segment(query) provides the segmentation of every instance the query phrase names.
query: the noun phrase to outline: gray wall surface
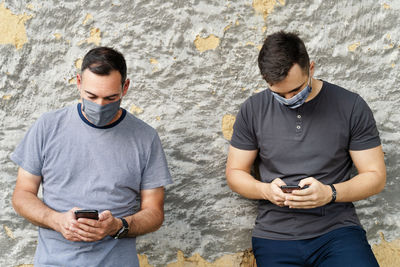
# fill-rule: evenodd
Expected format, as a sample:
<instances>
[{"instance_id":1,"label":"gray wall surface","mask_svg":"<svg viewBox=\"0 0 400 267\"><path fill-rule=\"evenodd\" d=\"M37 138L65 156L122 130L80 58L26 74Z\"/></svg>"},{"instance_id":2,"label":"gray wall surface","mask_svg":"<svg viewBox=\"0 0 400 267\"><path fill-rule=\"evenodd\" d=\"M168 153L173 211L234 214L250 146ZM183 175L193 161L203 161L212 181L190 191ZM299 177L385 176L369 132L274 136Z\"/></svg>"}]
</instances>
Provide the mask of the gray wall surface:
<instances>
[{"instance_id":1,"label":"gray wall surface","mask_svg":"<svg viewBox=\"0 0 400 267\"><path fill-rule=\"evenodd\" d=\"M174 183L167 187L165 224L159 231L138 238L138 252L148 256L150 265L163 266L174 261L179 249L187 257L197 253L209 261L250 248L250 237L256 214L256 202L245 199L230 191L226 183L224 171L232 123L241 103L250 96L266 88L266 83L261 79L256 61L261 44L266 35L279 30L297 31L306 43L311 59L316 62L316 77L337 84L361 95L368 103L373 111L382 140L388 174L387 186L381 194L356 203L361 221L372 244L379 242L379 231L390 241L400 238L400 217L399 213L400 173L399 155L400 133L400 104L399 71L400 33L400 0L377 1L373 0L354 1L340 0L275 1L247 0L230 1L192 0L151 1L147 0L67 1L34 0L30 1L4 0L0 3L0 208L0 266L12 266L32 263L37 238L36 227L17 215L10 204L18 167L9 160L9 156L32 123L44 112L77 103L79 97L75 79L85 52L98 45L113 46L126 56L131 87L121 105L158 130L161 137Z\"/></svg>"}]
</instances>

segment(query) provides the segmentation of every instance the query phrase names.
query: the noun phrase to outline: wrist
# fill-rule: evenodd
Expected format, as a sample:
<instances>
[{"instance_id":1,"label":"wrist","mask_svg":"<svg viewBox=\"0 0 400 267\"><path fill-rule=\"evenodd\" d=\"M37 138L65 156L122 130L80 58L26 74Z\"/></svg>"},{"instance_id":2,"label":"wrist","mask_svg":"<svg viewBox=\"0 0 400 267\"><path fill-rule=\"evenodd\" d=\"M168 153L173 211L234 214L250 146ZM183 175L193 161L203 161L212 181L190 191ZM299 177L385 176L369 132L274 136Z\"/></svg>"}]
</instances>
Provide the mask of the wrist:
<instances>
[{"instance_id":1,"label":"wrist","mask_svg":"<svg viewBox=\"0 0 400 267\"><path fill-rule=\"evenodd\" d=\"M52 212L44 216L47 218L48 218L48 227L58 232L61 232L63 222L65 221L63 213L56 212Z\"/></svg>"},{"instance_id":2,"label":"wrist","mask_svg":"<svg viewBox=\"0 0 400 267\"><path fill-rule=\"evenodd\" d=\"M115 236L122 227L122 222L119 218L115 217L113 217L113 219L114 221L112 230L110 234L111 236Z\"/></svg>"},{"instance_id":3,"label":"wrist","mask_svg":"<svg viewBox=\"0 0 400 267\"><path fill-rule=\"evenodd\" d=\"M114 235L111 236L115 239L119 239L123 238L128 237L129 231L129 225L127 221L122 217L120 218L116 218L120 223L119 222L120 227Z\"/></svg>"},{"instance_id":4,"label":"wrist","mask_svg":"<svg viewBox=\"0 0 400 267\"><path fill-rule=\"evenodd\" d=\"M336 201L337 192L336 189L333 184L329 184L329 185L331 189L332 194L331 195L331 199L329 203L332 203Z\"/></svg>"},{"instance_id":5,"label":"wrist","mask_svg":"<svg viewBox=\"0 0 400 267\"><path fill-rule=\"evenodd\" d=\"M259 194L263 200L269 200L269 197L270 193L269 193L271 189L271 184L269 183L259 182L259 185L258 183L257 187L259 191Z\"/></svg>"}]
</instances>

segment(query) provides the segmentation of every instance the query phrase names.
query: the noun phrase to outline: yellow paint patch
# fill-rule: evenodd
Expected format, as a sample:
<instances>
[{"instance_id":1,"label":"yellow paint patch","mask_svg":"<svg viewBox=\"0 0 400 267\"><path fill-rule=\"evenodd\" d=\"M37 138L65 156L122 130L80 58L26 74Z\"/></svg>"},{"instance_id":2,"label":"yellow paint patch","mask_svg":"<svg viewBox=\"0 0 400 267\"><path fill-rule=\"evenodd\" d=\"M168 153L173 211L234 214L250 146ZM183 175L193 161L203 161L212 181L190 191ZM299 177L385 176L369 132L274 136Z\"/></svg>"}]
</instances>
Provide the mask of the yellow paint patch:
<instances>
[{"instance_id":1,"label":"yellow paint patch","mask_svg":"<svg viewBox=\"0 0 400 267\"><path fill-rule=\"evenodd\" d=\"M154 267L154 266L149 264L148 259L146 255L143 255L137 254L139 261L139 263L140 267Z\"/></svg>"},{"instance_id":2,"label":"yellow paint patch","mask_svg":"<svg viewBox=\"0 0 400 267\"><path fill-rule=\"evenodd\" d=\"M232 22L228 24L230 25L225 26L224 30L223 31L225 32L230 29L231 25L232 27L232 23Z\"/></svg>"},{"instance_id":3,"label":"yellow paint patch","mask_svg":"<svg viewBox=\"0 0 400 267\"><path fill-rule=\"evenodd\" d=\"M88 13L85 18L83 22L83 25L86 25L89 20L93 19L93 16L92 15Z\"/></svg>"},{"instance_id":4,"label":"yellow paint patch","mask_svg":"<svg viewBox=\"0 0 400 267\"><path fill-rule=\"evenodd\" d=\"M152 64L158 64L158 61L156 59L152 58L150 60L151 65Z\"/></svg>"},{"instance_id":5,"label":"yellow paint patch","mask_svg":"<svg viewBox=\"0 0 400 267\"><path fill-rule=\"evenodd\" d=\"M393 64L392 62L391 67L394 68L396 64L394 62Z\"/></svg>"},{"instance_id":6,"label":"yellow paint patch","mask_svg":"<svg viewBox=\"0 0 400 267\"><path fill-rule=\"evenodd\" d=\"M348 46L348 50L352 52L356 50L360 45L360 42L359 42L352 44Z\"/></svg>"},{"instance_id":7,"label":"yellow paint patch","mask_svg":"<svg viewBox=\"0 0 400 267\"><path fill-rule=\"evenodd\" d=\"M160 116L156 116L156 120L159 121L161 120L161 117Z\"/></svg>"},{"instance_id":8,"label":"yellow paint patch","mask_svg":"<svg viewBox=\"0 0 400 267\"><path fill-rule=\"evenodd\" d=\"M4 100L8 100L11 99L12 95L3 95L2 99Z\"/></svg>"},{"instance_id":9,"label":"yellow paint patch","mask_svg":"<svg viewBox=\"0 0 400 267\"><path fill-rule=\"evenodd\" d=\"M34 267L34 265L32 264L23 264L16 266L17 267Z\"/></svg>"},{"instance_id":10,"label":"yellow paint patch","mask_svg":"<svg viewBox=\"0 0 400 267\"><path fill-rule=\"evenodd\" d=\"M198 34L195 39L194 43L198 51L203 52L208 50L212 50L216 49L219 45L220 41L219 38L212 34L205 38L201 38Z\"/></svg>"},{"instance_id":11,"label":"yellow paint patch","mask_svg":"<svg viewBox=\"0 0 400 267\"><path fill-rule=\"evenodd\" d=\"M266 29L267 31L267 26L263 26L261 31L263 32L261 33L265 33Z\"/></svg>"},{"instance_id":12,"label":"yellow paint patch","mask_svg":"<svg viewBox=\"0 0 400 267\"><path fill-rule=\"evenodd\" d=\"M75 77L70 79L69 79L68 83L71 84L77 84L77 81Z\"/></svg>"},{"instance_id":13,"label":"yellow paint patch","mask_svg":"<svg viewBox=\"0 0 400 267\"><path fill-rule=\"evenodd\" d=\"M97 28L92 28L90 31L90 36L87 40L87 43L93 43L97 45L97 46L100 45L101 39L101 33L99 29Z\"/></svg>"},{"instance_id":14,"label":"yellow paint patch","mask_svg":"<svg viewBox=\"0 0 400 267\"><path fill-rule=\"evenodd\" d=\"M132 104L130 108L130 113L134 114L136 115L141 114L145 111L143 109L133 104Z\"/></svg>"},{"instance_id":15,"label":"yellow paint patch","mask_svg":"<svg viewBox=\"0 0 400 267\"><path fill-rule=\"evenodd\" d=\"M25 26L25 22L33 17L24 13L23 15L16 15L12 13L9 9L5 8L4 3L0 3L0 44L13 44L16 48L18 50L22 48L24 44L28 41Z\"/></svg>"},{"instance_id":16,"label":"yellow paint patch","mask_svg":"<svg viewBox=\"0 0 400 267\"><path fill-rule=\"evenodd\" d=\"M253 42L248 42L244 45L247 46L255 46L255 43Z\"/></svg>"},{"instance_id":17,"label":"yellow paint patch","mask_svg":"<svg viewBox=\"0 0 400 267\"><path fill-rule=\"evenodd\" d=\"M31 10L34 10L34 5L31 3L27 4L26 3L26 7Z\"/></svg>"},{"instance_id":18,"label":"yellow paint patch","mask_svg":"<svg viewBox=\"0 0 400 267\"><path fill-rule=\"evenodd\" d=\"M55 33L54 36L57 40L60 40L62 36L61 34L57 33Z\"/></svg>"},{"instance_id":19,"label":"yellow paint patch","mask_svg":"<svg viewBox=\"0 0 400 267\"><path fill-rule=\"evenodd\" d=\"M383 6L385 9L389 9L392 7L388 4L384 3Z\"/></svg>"},{"instance_id":20,"label":"yellow paint patch","mask_svg":"<svg viewBox=\"0 0 400 267\"><path fill-rule=\"evenodd\" d=\"M205 260L197 253L192 256L186 259L182 251L178 251L177 256L177 261L169 264L165 267L229 267L256 267L255 259L252 253L248 249L247 251L229 255L225 255L211 263Z\"/></svg>"},{"instance_id":21,"label":"yellow paint patch","mask_svg":"<svg viewBox=\"0 0 400 267\"><path fill-rule=\"evenodd\" d=\"M83 60L80 58L79 58L75 61L75 65L77 69L81 69Z\"/></svg>"},{"instance_id":22,"label":"yellow paint patch","mask_svg":"<svg viewBox=\"0 0 400 267\"><path fill-rule=\"evenodd\" d=\"M236 20L235 25L237 26L241 25L240 24L239 20Z\"/></svg>"},{"instance_id":23,"label":"yellow paint patch","mask_svg":"<svg viewBox=\"0 0 400 267\"><path fill-rule=\"evenodd\" d=\"M5 225L3 225L3 227L8 237L12 239L15 239L14 235L11 229Z\"/></svg>"},{"instance_id":24,"label":"yellow paint patch","mask_svg":"<svg viewBox=\"0 0 400 267\"><path fill-rule=\"evenodd\" d=\"M227 114L223 116L222 121L222 132L225 139L230 140L231 140L233 133L233 126L235 122L236 118L236 117L230 114Z\"/></svg>"},{"instance_id":25,"label":"yellow paint patch","mask_svg":"<svg viewBox=\"0 0 400 267\"><path fill-rule=\"evenodd\" d=\"M274 0L253 0L253 1L252 5L257 14L262 14L265 21L269 13L273 12L274 8L278 3L278 1L280 5L283 6L285 5L285 0L278 0L280 1Z\"/></svg>"},{"instance_id":26,"label":"yellow paint patch","mask_svg":"<svg viewBox=\"0 0 400 267\"><path fill-rule=\"evenodd\" d=\"M383 234L381 233L380 232L381 238L381 243L377 245L372 245L372 249L378 262L380 266L400 266L400 239L395 240L391 242L387 242L384 238Z\"/></svg>"},{"instance_id":27,"label":"yellow paint patch","mask_svg":"<svg viewBox=\"0 0 400 267\"><path fill-rule=\"evenodd\" d=\"M91 44L89 43L93 43L98 46L99 46L101 41L101 33L99 29L97 28L92 28L90 31L90 37L85 40L79 42L78 45L80 45L86 42L86 43Z\"/></svg>"}]
</instances>

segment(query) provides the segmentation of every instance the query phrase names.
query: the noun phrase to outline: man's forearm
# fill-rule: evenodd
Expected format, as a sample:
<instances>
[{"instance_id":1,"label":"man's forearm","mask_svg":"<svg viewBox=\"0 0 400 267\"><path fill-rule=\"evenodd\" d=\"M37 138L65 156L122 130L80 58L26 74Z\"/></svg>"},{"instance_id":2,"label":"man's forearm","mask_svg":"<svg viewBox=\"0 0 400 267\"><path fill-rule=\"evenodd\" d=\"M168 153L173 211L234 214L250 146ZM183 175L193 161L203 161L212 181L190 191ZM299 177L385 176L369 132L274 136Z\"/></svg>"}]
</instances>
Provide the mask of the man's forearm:
<instances>
[{"instance_id":1,"label":"man's forearm","mask_svg":"<svg viewBox=\"0 0 400 267\"><path fill-rule=\"evenodd\" d=\"M134 237L148 233L153 232L159 229L163 223L164 217L164 213L157 209L144 209L131 216L125 217L129 225L129 236Z\"/></svg>"},{"instance_id":2,"label":"man's forearm","mask_svg":"<svg viewBox=\"0 0 400 267\"><path fill-rule=\"evenodd\" d=\"M365 173L359 174L346 182L340 183L334 185L337 191L337 195L336 202L352 202L360 200L365 199L382 191L385 185L386 180L386 176L382 174L375 172L367 172Z\"/></svg>"},{"instance_id":3,"label":"man's forearm","mask_svg":"<svg viewBox=\"0 0 400 267\"><path fill-rule=\"evenodd\" d=\"M54 219L58 214L57 212L51 209L43 203L43 201L39 199L36 195L30 192L26 192L21 190L14 191L12 200L14 209L22 216L28 220L32 223L38 226L55 230L57 229L57 225Z\"/></svg>"},{"instance_id":4,"label":"man's forearm","mask_svg":"<svg viewBox=\"0 0 400 267\"><path fill-rule=\"evenodd\" d=\"M235 192L247 198L252 199L267 199L267 195L266 192L267 188L271 184L266 183L256 180L253 176L246 172L241 170L235 169L227 169L226 174L229 187Z\"/></svg>"}]
</instances>

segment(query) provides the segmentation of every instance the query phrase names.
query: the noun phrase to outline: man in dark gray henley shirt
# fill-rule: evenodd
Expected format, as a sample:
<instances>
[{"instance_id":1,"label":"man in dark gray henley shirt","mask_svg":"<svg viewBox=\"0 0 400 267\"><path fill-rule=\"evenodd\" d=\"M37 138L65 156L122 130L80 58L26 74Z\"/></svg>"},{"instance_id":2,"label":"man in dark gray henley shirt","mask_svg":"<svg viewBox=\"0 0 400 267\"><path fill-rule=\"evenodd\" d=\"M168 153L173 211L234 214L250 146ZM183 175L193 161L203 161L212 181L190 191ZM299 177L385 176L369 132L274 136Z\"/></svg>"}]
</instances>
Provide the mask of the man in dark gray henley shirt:
<instances>
[{"instance_id":1,"label":"man in dark gray henley shirt","mask_svg":"<svg viewBox=\"0 0 400 267\"><path fill-rule=\"evenodd\" d=\"M294 33L277 32L267 37L259 54L258 63L262 76L269 85L268 89L252 96L243 103L237 116L228 157L226 172L227 180L231 189L247 198L260 200L257 217L253 233L253 250L259 267L271 266L379 266L371 250L352 203L378 193L383 189L386 181L386 170L379 135L372 112L364 100L358 95L333 84L313 78L315 63L310 60L303 41ZM254 178L250 171L257 156L259 160L260 181ZM353 163L359 172L355 177L349 177ZM281 186L299 186L297 190L291 191Z\"/></svg>"}]
</instances>

